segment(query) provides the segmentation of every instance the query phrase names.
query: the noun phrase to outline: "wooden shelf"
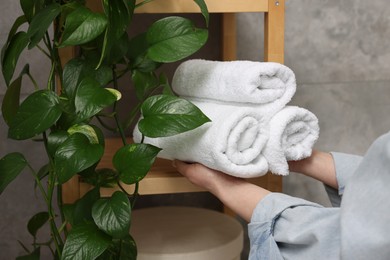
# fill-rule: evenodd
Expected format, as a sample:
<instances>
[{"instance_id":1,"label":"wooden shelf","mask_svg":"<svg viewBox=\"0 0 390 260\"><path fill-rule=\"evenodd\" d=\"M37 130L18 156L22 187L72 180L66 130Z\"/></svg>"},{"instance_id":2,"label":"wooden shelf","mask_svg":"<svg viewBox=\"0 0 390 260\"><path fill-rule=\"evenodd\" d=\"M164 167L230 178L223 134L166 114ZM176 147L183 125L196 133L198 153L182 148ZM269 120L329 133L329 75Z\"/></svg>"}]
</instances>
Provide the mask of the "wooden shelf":
<instances>
[{"instance_id":1,"label":"wooden shelf","mask_svg":"<svg viewBox=\"0 0 390 260\"><path fill-rule=\"evenodd\" d=\"M151 170L140 183L139 188L139 194L164 194L173 193L196 192L206 191L189 182L187 179L177 172L175 168L171 166L171 161L163 159L157 158ZM99 168L113 168L112 163L112 158L117 150L122 146L122 142L120 138L110 138L106 140L106 148L105 153L98 167ZM259 178L249 179L251 182L264 187L267 183L267 176ZM112 193L121 189L117 188L101 188L101 196L111 196ZM82 196L93 187L86 183L80 182L80 195ZM134 189L134 185L128 185L124 184L123 186L129 194L133 193ZM128 143L132 143L132 139L128 139Z\"/></svg>"},{"instance_id":2,"label":"wooden shelf","mask_svg":"<svg viewBox=\"0 0 390 260\"><path fill-rule=\"evenodd\" d=\"M269 0L205 0L207 6L210 13L228 13L251 12L267 12L269 5L268 6ZM199 13L200 10L197 4L192 0L155 0L151 3L149 3L140 7L135 10L136 13ZM95 11L102 11L101 5L96 1L88 1L88 7ZM137 0L137 3L142 2L141 0Z\"/></svg>"}]
</instances>

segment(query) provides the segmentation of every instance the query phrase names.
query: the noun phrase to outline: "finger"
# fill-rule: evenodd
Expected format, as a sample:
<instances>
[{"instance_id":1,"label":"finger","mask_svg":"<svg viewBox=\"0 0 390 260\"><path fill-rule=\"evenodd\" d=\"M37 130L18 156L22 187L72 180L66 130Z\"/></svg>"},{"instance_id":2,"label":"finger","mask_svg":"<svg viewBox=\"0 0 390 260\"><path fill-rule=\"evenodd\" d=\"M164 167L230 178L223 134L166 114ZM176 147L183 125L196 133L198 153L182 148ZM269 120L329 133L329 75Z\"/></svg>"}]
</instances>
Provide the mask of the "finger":
<instances>
[{"instance_id":1,"label":"finger","mask_svg":"<svg viewBox=\"0 0 390 260\"><path fill-rule=\"evenodd\" d=\"M176 160L175 160L172 162L172 166L176 168L178 172L179 172L184 175L187 175L185 174L189 171L189 167L190 168L192 164L186 163L182 161Z\"/></svg>"}]
</instances>

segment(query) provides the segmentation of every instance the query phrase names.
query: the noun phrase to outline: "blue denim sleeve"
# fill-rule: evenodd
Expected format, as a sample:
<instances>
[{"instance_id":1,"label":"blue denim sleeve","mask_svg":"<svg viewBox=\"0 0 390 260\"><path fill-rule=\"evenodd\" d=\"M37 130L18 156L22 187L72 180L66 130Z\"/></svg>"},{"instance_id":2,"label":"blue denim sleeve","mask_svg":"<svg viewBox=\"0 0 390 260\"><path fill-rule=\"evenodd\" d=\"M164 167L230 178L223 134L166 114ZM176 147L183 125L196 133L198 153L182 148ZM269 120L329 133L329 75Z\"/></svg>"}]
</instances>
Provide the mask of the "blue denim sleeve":
<instances>
[{"instance_id":1,"label":"blue denim sleeve","mask_svg":"<svg viewBox=\"0 0 390 260\"><path fill-rule=\"evenodd\" d=\"M329 186L325 184L325 189L327 193L331 203L335 207L340 207L343 191L344 193L345 186L349 179L354 173L362 160L361 156L335 152L332 152L336 174L337 181L339 186L338 191Z\"/></svg>"},{"instance_id":2,"label":"blue denim sleeve","mask_svg":"<svg viewBox=\"0 0 390 260\"><path fill-rule=\"evenodd\" d=\"M278 193L271 193L261 200L255 209L248 227L251 246L249 260L268 259L297 259L301 260L310 259L325 259L324 256L328 259L338 259L340 239L339 222L339 208L325 208L317 204L301 199Z\"/></svg>"}]
</instances>

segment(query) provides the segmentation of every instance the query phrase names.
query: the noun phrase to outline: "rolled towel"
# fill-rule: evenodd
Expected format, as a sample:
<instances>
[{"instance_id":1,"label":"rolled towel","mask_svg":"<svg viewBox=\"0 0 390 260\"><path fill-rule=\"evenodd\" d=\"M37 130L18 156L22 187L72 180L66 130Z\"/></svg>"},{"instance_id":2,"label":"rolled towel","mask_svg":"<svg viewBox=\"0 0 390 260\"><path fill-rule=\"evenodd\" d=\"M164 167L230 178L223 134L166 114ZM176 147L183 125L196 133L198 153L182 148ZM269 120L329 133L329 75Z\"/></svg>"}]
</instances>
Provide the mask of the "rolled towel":
<instances>
[{"instance_id":1,"label":"rolled towel","mask_svg":"<svg viewBox=\"0 0 390 260\"><path fill-rule=\"evenodd\" d=\"M284 107L291 99L295 93L296 89L296 81L295 76L292 70L282 64L269 62L237 61L228 61L226 62L195 59L186 61L179 65L174 74L172 82L172 88L179 96L192 98L209 99L225 102L250 103L267 107L272 105L272 111L278 111Z\"/></svg>"},{"instance_id":2,"label":"rolled towel","mask_svg":"<svg viewBox=\"0 0 390 260\"><path fill-rule=\"evenodd\" d=\"M271 119L269 128L270 134L268 142L264 150L264 154L269 164L269 170L275 174L284 175L289 175L289 169L287 161L294 160L299 160L310 156L312 152L312 148L319 136L319 127L317 117L311 112L303 108L292 106L287 106L279 112Z\"/></svg>"},{"instance_id":3,"label":"rolled towel","mask_svg":"<svg viewBox=\"0 0 390 260\"><path fill-rule=\"evenodd\" d=\"M167 159L177 159L189 162L198 162L205 165L210 168L221 171L230 175L247 178L259 176L266 174L268 170L268 164L263 155L262 152L268 139L268 127L267 123L263 118L255 109L242 106L234 106L227 104L216 104L211 102L191 101L205 113L212 121L196 129L170 137L152 138L145 138L144 142L157 146L163 149L159 154L159 157ZM134 140L138 142L142 139L137 125L133 133Z\"/></svg>"}]
</instances>

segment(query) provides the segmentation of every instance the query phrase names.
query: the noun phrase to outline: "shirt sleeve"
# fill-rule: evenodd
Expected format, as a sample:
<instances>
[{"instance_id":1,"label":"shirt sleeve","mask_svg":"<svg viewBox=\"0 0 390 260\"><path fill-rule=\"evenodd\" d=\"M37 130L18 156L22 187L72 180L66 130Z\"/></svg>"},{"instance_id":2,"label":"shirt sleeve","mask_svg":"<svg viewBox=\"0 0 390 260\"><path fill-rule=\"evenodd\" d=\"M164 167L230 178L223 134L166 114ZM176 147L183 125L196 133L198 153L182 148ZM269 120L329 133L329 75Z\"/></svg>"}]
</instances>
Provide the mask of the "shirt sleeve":
<instances>
[{"instance_id":1,"label":"shirt sleeve","mask_svg":"<svg viewBox=\"0 0 390 260\"><path fill-rule=\"evenodd\" d=\"M297 259L301 260L310 259L338 259L340 248L340 217L339 208L325 208L317 204L301 199L278 193L271 193L261 200L255 209L248 227L251 246L249 260L266 259Z\"/></svg>"},{"instance_id":2,"label":"shirt sleeve","mask_svg":"<svg viewBox=\"0 0 390 260\"><path fill-rule=\"evenodd\" d=\"M344 192L345 186L350 178L354 173L358 167L361 162L363 157L355 155L348 154L335 152L332 152L331 154L333 158L336 172L336 176L338 184L338 190L335 189L325 184L325 189L327 193L331 203L335 207L339 207L341 203L342 195Z\"/></svg>"}]
</instances>

